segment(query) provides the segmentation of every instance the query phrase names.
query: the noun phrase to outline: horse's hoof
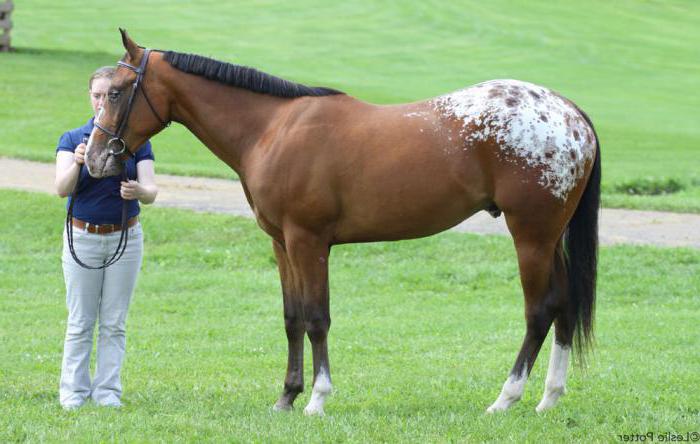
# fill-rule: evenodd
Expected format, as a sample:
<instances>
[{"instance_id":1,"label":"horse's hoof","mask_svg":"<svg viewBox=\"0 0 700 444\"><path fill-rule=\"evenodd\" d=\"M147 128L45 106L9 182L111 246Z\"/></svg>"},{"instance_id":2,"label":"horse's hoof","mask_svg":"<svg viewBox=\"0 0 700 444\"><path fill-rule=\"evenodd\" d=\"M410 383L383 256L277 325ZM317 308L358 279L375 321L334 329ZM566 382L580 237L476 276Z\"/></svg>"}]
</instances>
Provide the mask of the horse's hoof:
<instances>
[{"instance_id":1,"label":"horse's hoof","mask_svg":"<svg viewBox=\"0 0 700 444\"><path fill-rule=\"evenodd\" d=\"M292 411L293 407L293 406L287 403L279 402L279 401L272 407L273 411L278 412L288 412Z\"/></svg>"},{"instance_id":2,"label":"horse's hoof","mask_svg":"<svg viewBox=\"0 0 700 444\"><path fill-rule=\"evenodd\" d=\"M547 410L551 409L555 406L557 402L557 398L551 399L553 398L544 397L541 401L537 406L535 409L537 413L541 413Z\"/></svg>"},{"instance_id":3,"label":"horse's hoof","mask_svg":"<svg viewBox=\"0 0 700 444\"><path fill-rule=\"evenodd\" d=\"M558 394L554 396L545 396L537 406L535 410L539 413L549 410L556 406L560 395Z\"/></svg>"},{"instance_id":4,"label":"horse's hoof","mask_svg":"<svg viewBox=\"0 0 700 444\"><path fill-rule=\"evenodd\" d=\"M542 399L535 409L538 414L546 410L548 410L556 406L561 396L566 394L566 389L562 386L554 386L546 389Z\"/></svg>"},{"instance_id":5,"label":"horse's hoof","mask_svg":"<svg viewBox=\"0 0 700 444\"><path fill-rule=\"evenodd\" d=\"M323 408L321 407L307 406L304 410L304 414L307 416L317 416L321 417L325 415Z\"/></svg>"},{"instance_id":6,"label":"horse's hoof","mask_svg":"<svg viewBox=\"0 0 700 444\"><path fill-rule=\"evenodd\" d=\"M510 406L510 404L499 402L497 401L489 407L487 408L486 413L489 414L493 414L501 412L505 412Z\"/></svg>"}]
</instances>

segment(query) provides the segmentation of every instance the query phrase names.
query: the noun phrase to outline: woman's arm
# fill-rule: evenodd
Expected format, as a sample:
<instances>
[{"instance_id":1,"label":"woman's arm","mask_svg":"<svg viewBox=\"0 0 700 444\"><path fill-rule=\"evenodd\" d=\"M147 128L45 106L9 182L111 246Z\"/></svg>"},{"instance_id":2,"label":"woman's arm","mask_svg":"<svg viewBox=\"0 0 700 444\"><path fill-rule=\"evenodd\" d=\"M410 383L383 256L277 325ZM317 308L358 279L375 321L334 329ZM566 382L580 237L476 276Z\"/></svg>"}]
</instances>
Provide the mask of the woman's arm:
<instances>
[{"instance_id":1,"label":"woman's arm","mask_svg":"<svg viewBox=\"0 0 700 444\"><path fill-rule=\"evenodd\" d=\"M58 151L56 158L56 170L55 185L57 194L61 197L67 197L73 190L77 181L80 170L80 166L84 163L85 144L81 144L76 147L75 154L67 151Z\"/></svg>"},{"instance_id":2,"label":"woman's arm","mask_svg":"<svg viewBox=\"0 0 700 444\"><path fill-rule=\"evenodd\" d=\"M136 164L138 181L130 180L127 182L121 181L121 195L123 199L130 200L137 199L144 204L150 204L154 202L158 193L158 189L155 180L154 164L153 160L145 159Z\"/></svg>"}]
</instances>

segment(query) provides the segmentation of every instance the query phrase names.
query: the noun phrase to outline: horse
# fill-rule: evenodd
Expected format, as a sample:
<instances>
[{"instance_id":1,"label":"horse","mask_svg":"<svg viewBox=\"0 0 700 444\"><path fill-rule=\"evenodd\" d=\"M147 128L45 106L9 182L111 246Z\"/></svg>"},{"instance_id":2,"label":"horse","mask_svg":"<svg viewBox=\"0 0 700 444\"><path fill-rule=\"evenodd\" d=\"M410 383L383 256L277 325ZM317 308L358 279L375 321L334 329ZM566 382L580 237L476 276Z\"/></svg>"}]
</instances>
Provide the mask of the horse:
<instances>
[{"instance_id":1,"label":"horse","mask_svg":"<svg viewBox=\"0 0 700 444\"><path fill-rule=\"evenodd\" d=\"M87 146L86 163L90 174L96 178L120 174L122 159L173 121L184 125L210 150L237 173L259 227L271 237L281 282L284 324L288 343L288 361L282 392L273 409L288 411L304 388L303 367L304 338L307 334L312 348L313 370L312 394L304 412L310 415L323 415L326 400L332 389L327 340L330 329L328 263L332 245L348 243L403 240L428 236L446 230L483 209L496 217L503 214L514 243L524 297L526 331L522 345L499 395L486 412L504 411L521 398L524 386L550 328L554 325L553 343L543 396L536 408L537 412L552 408L564 392L571 350L583 356L592 346L596 285L601 166L599 140L589 117L571 101L545 87L517 80L493 80L420 102L381 106L367 103L331 88L311 87L286 80L246 67L195 55L141 48L120 28L125 53L112 80L104 108L98 115Z\"/></svg>"}]
</instances>

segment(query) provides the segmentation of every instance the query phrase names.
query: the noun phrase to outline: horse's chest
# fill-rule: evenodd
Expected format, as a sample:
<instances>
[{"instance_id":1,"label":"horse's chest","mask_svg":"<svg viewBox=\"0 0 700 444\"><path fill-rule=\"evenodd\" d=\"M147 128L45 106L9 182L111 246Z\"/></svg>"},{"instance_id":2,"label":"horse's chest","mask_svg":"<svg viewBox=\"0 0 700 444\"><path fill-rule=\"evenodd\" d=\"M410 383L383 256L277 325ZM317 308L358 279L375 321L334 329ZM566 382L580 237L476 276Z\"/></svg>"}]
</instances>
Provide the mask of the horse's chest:
<instances>
[{"instance_id":1,"label":"horse's chest","mask_svg":"<svg viewBox=\"0 0 700 444\"><path fill-rule=\"evenodd\" d=\"M273 212L268 209L268 205L262 197L256 199L253 194L250 199L254 202L253 209L256 220L261 229L273 238L281 241L283 238L280 217L278 217L276 212Z\"/></svg>"},{"instance_id":2,"label":"horse's chest","mask_svg":"<svg viewBox=\"0 0 700 444\"><path fill-rule=\"evenodd\" d=\"M282 232L280 218L277 212L270 210L280 207L270 203L271 190L260 186L254 181L247 181L243 186L246 197L255 215L256 220L261 229L274 238L278 240L282 240Z\"/></svg>"},{"instance_id":3,"label":"horse's chest","mask_svg":"<svg viewBox=\"0 0 700 444\"><path fill-rule=\"evenodd\" d=\"M461 135L467 147L489 140L495 141L500 151L497 156L505 161L516 162L532 167L539 167L540 175L538 182L555 196L563 200L584 175L586 162L593 159L595 148L593 131L581 115L571 103L548 89L528 83L512 80L497 80L487 82L437 98L432 105L443 115L461 124Z\"/></svg>"},{"instance_id":4,"label":"horse's chest","mask_svg":"<svg viewBox=\"0 0 700 444\"><path fill-rule=\"evenodd\" d=\"M273 238L279 241L283 241L283 234L282 230L280 226L269 219L263 214L261 214L256 210L256 220L260 228L269 235Z\"/></svg>"}]
</instances>

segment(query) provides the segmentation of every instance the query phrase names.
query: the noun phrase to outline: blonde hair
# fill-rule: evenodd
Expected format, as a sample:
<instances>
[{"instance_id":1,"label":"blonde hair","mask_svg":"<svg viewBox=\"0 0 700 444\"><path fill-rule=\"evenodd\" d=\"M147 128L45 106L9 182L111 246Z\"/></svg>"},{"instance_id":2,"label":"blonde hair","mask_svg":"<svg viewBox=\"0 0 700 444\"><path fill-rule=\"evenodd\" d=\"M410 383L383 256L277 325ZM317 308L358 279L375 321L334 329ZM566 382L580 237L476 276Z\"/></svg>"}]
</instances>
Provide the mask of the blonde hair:
<instances>
[{"instance_id":1,"label":"blonde hair","mask_svg":"<svg viewBox=\"0 0 700 444\"><path fill-rule=\"evenodd\" d=\"M92 84L95 79L104 78L111 79L114 75L116 71L116 68L112 66L104 66L97 69L91 76L89 80L89 91L91 91Z\"/></svg>"}]
</instances>

